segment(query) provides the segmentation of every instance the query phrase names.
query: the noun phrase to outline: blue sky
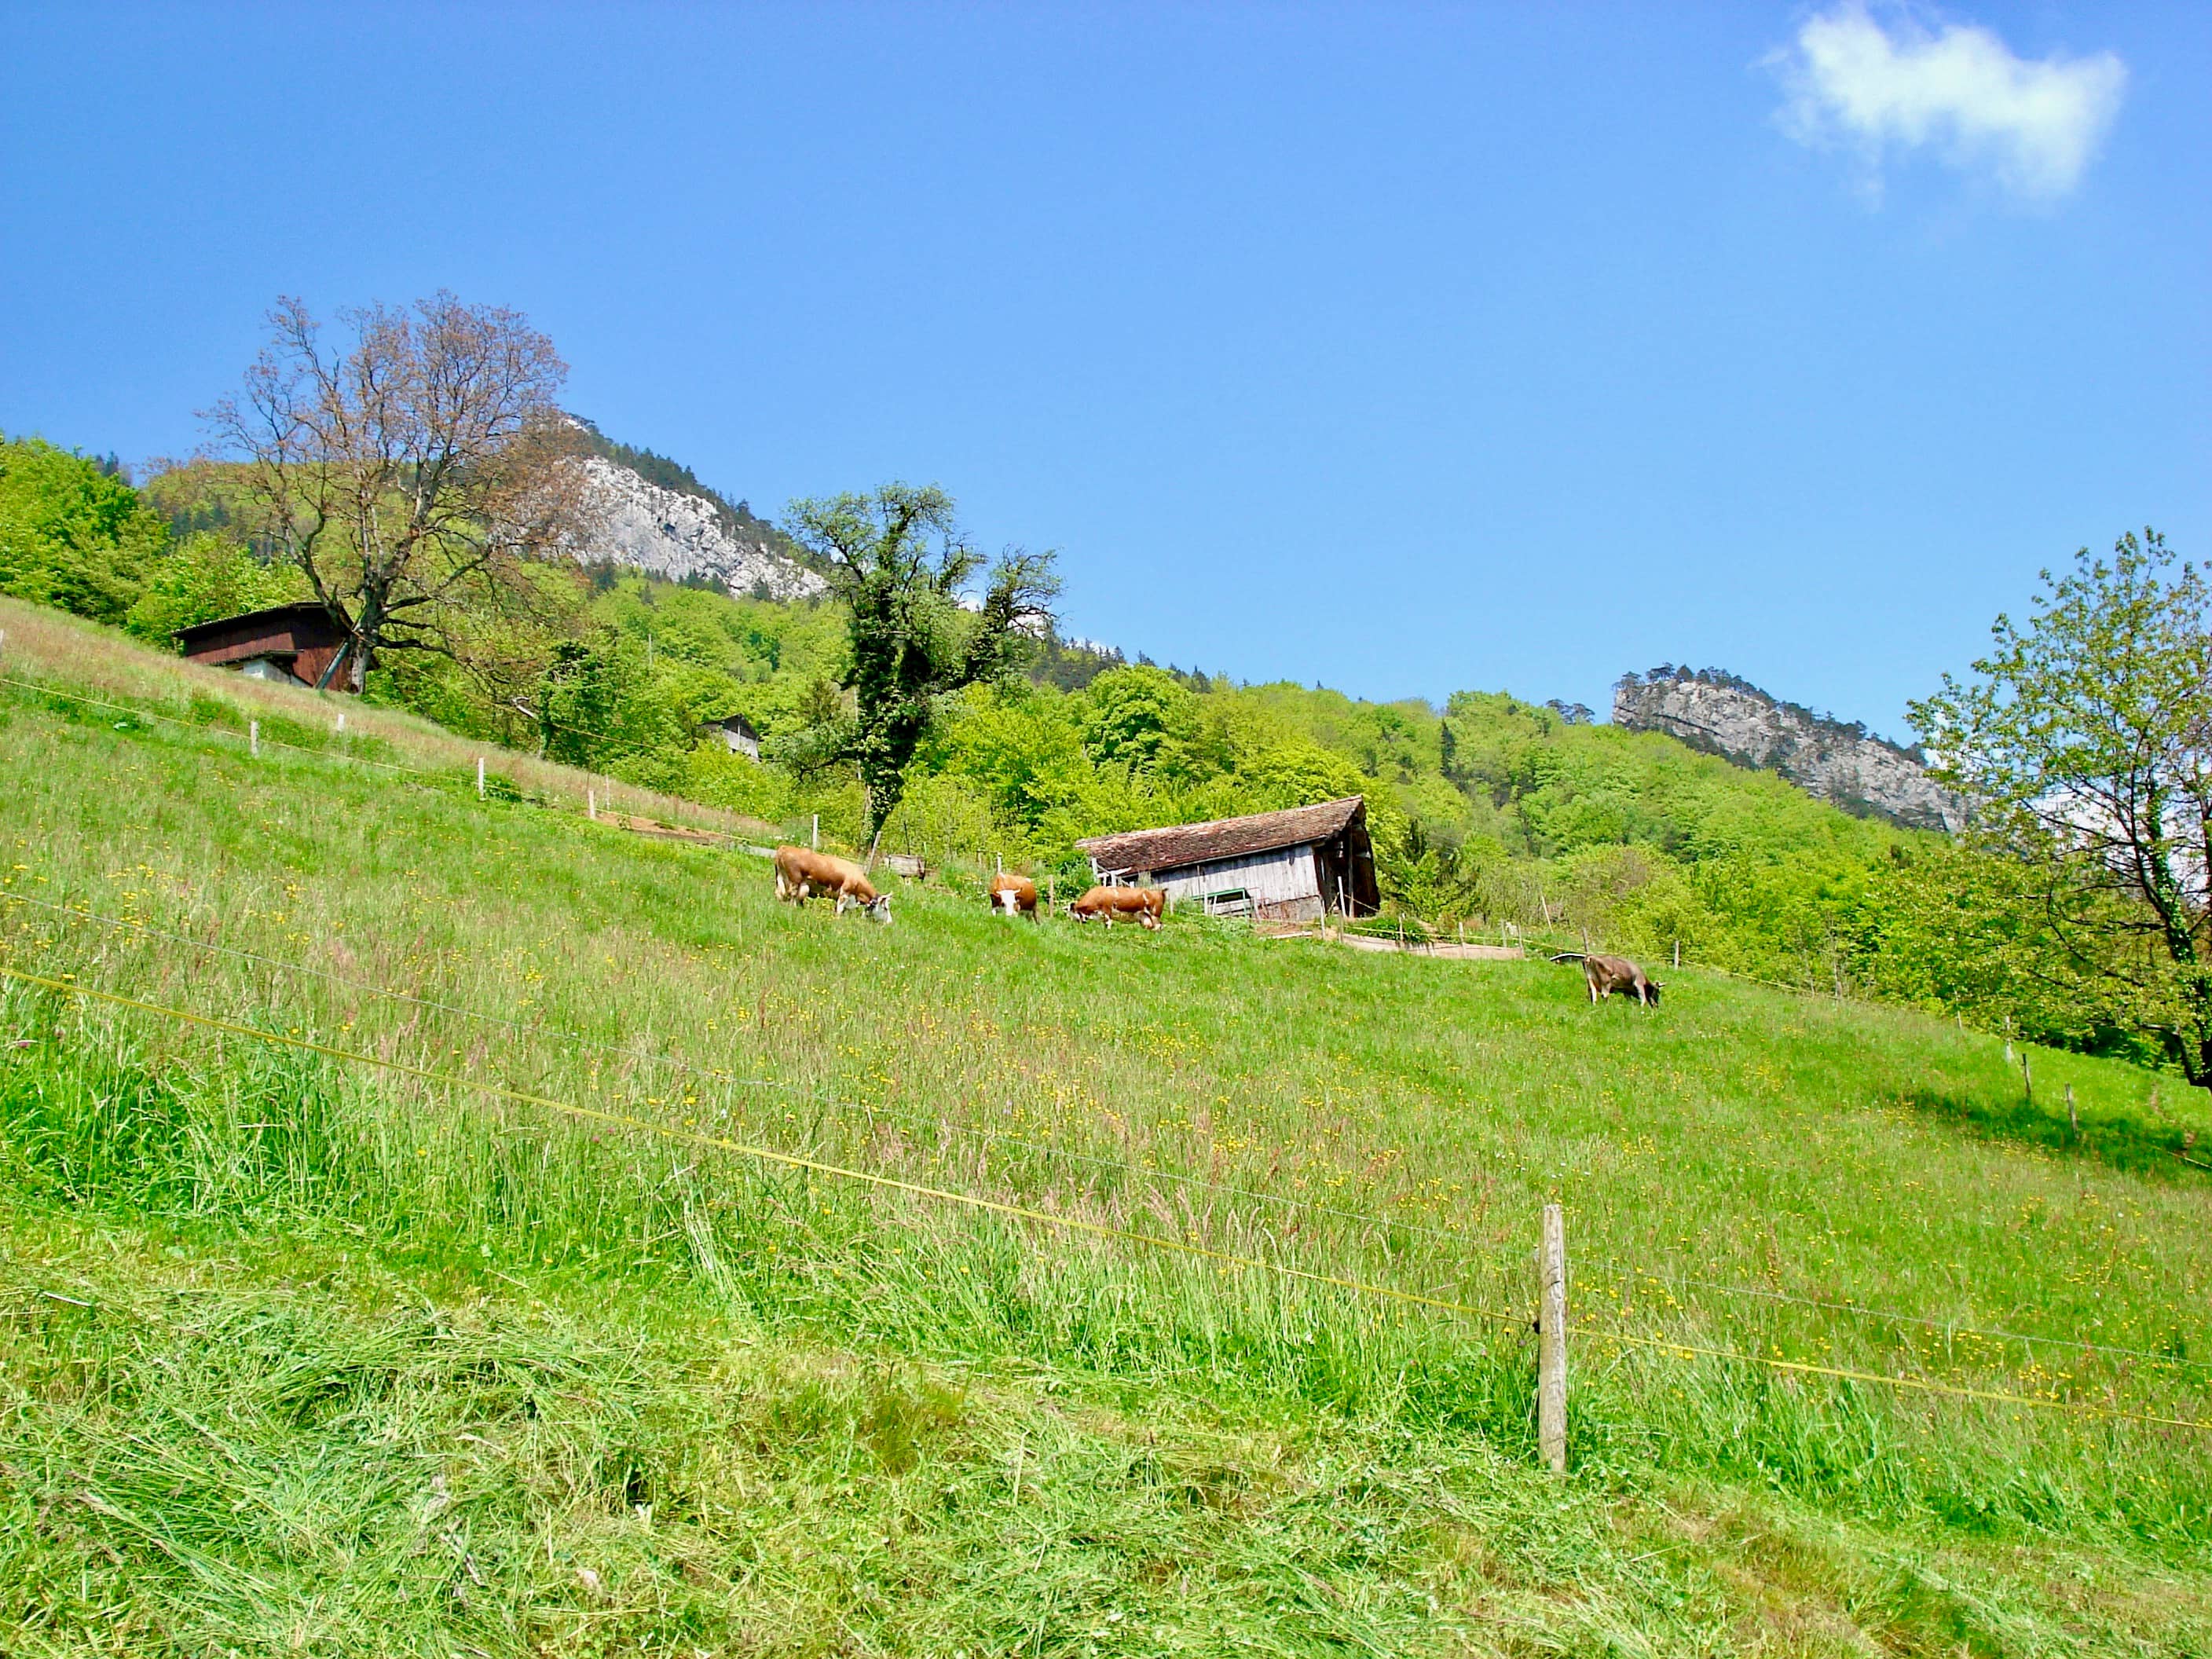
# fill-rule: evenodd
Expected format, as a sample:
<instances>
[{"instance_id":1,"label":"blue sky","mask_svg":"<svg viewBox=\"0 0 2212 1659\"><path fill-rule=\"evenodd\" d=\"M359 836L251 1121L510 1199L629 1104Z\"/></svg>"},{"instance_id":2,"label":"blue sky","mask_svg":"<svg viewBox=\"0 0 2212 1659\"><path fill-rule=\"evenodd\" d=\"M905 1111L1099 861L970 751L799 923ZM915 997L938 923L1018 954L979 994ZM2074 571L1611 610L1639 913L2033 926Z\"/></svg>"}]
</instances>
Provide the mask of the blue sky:
<instances>
[{"instance_id":1,"label":"blue sky","mask_svg":"<svg viewBox=\"0 0 2212 1659\"><path fill-rule=\"evenodd\" d=\"M2199 558L2212 547L2212 7L1434 6L102 8L4 3L0 19L0 428L136 459L192 448L199 410L234 384L280 292L322 309L451 289L528 312L572 363L571 406L772 514L791 497L901 478L944 483L979 541L1060 549L1067 628L1186 665L1396 697L1481 687L1605 705L1617 675L1667 660L1729 667L1790 698L1901 732L1903 703L1976 653L1996 611L2023 606L2039 567L2148 522Z\"/></svg>"}]
</instances>

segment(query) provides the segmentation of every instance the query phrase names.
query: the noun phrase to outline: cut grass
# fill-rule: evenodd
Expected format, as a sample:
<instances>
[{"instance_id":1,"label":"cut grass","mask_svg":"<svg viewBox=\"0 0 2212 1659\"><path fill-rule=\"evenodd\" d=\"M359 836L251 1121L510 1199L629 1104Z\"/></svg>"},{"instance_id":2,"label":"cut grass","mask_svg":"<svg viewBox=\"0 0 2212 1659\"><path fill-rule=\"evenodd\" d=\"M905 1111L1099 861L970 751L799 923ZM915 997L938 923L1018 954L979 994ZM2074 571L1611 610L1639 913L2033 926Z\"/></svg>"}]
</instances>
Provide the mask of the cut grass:
<instances>
[{"instance_id":1,"label":"cut grass","mask_svg":"<svg viewBox=\"0 0 2212 1659\"><path fill-rule=\"evenodd\" d=\"M2203 1648L2208 1437L1577 1344L1573 1480L1559 1488L1528 1468L1528 1346L1516 1332L771 1172L743 1160L14 987L0 996L0 1178L15 1267L0 1458L38 1474L37 1516L0 1579L38 1587L22 1613L53 1650L311 1649L543 1650L1084 1650L1559 1649L2180 1652ZM908 889L890 931L775 906L758 863L289 752L252 761L218 737L0 696L0 888L313 967L321 978L0 900L9 963L452 1073L1517 1314L1538 1205L1568 1204L1578 1316L1590 1324L1741 1351L2197 1417L2205 1413L2205 1177L2169 1156L2202 1104L2130 1067L2038 1052L2039 1098L2075 1084L2084 1132L2023 1103L1996 1042L1914 1017L1680 974L1660 1013L1586 1006L1563 969L1358 956L1179 921L1158 938L1002 925L975 904ZM471 1464L488 1542L464 1559L411 1519L423 1487L389 1475L388 1447L433 1443L450 1492L470 1435L507 1448L517 1406L483 1378L526 1374L547 1321L583 1356L557 1387L609 1444L653 1421L672 1498L576 1499L526 1458ZM1175 1526L1097 1473L1104 1446L1155 1435L1170 1462L1224 1443L1237 1501ZM690 1474L745 1401L802 1395L837 1377L836 1477L787 1447ZM369 1391L295 1441L264 1403L295 1360L307 1376L358 1348ZM914 1471L945 1464L969 1510L896 1551ZM1053 1492L1050 1526L1003 1455L1035 1435L1077 1479ZM532 1553L635 1531L592 1593ZM1387 1511L1364 1555L1338 1535L1364 1514L1355 1468ZM2094 1340L2136 1356L1977 1337L1960 1326ZM825 1481L860 1520L848 1534L805 1508ZM1875 1320L1771 1297L1868 1304L1935 1322ZM368 994L364 983L500 1016L502 1024ZM237 1469L289 1470L286 1510ZM140 696L165 695L153 659L128 665Z\"/></svg>"},{"instance_id":2,"label":"cut grass","mask_svg":"<svg viewBox=\"0 0 2212 1659\"><path fill-rule=\"evenodd\" d=\"M2149 1631L2181 1650L2212 1628L2195 1581L2065 1546L1887 1538L1766 1496L1680 1481L1632 1492L1587 1480L1563 1487L1482 1442L1326 1416L1269 1419L1155 1389L1137 1410L1093 1379L1020 1365L925 1364L733 1323L681 1297L580 1296L538 1284L437 1291L346 1252L210 1245L160 1229L15 1214L0 1273L8 1401L0 1599L15 1651L1006 1653L1545 1651L2109 1652Z\"/></svg>"}]
</instances>

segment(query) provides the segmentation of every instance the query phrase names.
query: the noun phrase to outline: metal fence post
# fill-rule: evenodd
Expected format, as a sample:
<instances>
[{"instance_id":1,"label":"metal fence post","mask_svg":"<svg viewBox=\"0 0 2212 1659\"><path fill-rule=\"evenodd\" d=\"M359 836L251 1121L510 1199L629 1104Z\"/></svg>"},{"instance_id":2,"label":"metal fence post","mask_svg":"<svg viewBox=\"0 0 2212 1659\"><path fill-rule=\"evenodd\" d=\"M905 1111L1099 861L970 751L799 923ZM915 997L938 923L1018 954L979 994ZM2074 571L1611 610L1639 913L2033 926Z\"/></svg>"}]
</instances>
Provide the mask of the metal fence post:
<instances>
[{"instance_id":1,"label":"metal fence post","mask_svg":"<svg viewBox=\"0 0 2212 1659\"><path fill-rule=\"evenodd\" d=\"M1567 1462L1566 1416L1566 1263L1562 1206L1553 1203L1543 1207L1541 1224L1538 1424L1540 1448L1546 1463L1556 1474L1565 1474Z\"/></svg>"}]
</instances>

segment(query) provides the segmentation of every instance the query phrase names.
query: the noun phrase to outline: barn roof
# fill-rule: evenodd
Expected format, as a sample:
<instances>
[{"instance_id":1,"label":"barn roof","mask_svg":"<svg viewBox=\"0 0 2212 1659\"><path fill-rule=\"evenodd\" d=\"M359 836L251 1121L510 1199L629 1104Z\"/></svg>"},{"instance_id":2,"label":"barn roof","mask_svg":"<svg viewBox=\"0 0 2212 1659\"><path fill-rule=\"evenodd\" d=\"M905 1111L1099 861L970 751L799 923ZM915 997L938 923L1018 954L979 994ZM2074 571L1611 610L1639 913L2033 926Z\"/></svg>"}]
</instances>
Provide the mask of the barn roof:
<instances>
[{"instance_id":1,"label":"barn roof","mask_svg":"<svg viewBox=\"0 0 2212 1659\"><path fill-rule=\"evenodd\" d=\"M312 629L320 628L335 634L338 631L326 607L319 601L303 601L278 605L239 615L214 619L175 630L173 635L189 652L195 643L252 627L284 623Z\"/></svg>"},{"instance_id":2,"label":"barn roof","mask_svg":"<svg viewBox=\"0 0 2212 1659\"><path fill-rule=\"evenodd\" d=\"M1258 815L1094 837L1076 842L1101 868L1158 872L1280 849L1328 840L1362 817L1364 798L1358 795L1322 804Z\"/></svg>"}]
</instances>

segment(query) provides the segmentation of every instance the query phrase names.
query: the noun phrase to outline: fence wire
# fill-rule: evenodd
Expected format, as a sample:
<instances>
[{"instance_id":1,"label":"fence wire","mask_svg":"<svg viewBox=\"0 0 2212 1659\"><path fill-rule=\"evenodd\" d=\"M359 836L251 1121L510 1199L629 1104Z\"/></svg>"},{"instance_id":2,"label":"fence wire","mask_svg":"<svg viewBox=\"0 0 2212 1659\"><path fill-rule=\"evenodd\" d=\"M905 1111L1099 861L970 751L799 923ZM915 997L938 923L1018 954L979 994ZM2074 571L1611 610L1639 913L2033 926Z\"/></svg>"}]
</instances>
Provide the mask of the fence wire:
<instances>
[{"instance_id":1,"label":"fence wire","mask_svg":"<svg viewBox=\"0 0 2212 1659\"><path fill-rule=\"evenodd\" d=\"M866 1103L844 1100L823 1090L776 1079L741 1078L667 1052L630 1048L590 1037L571 1027L546 1021L531 1023L416 995L307 964L153 927L148 923L12 891L0 891L0 902L31 906L63 916L331 983L375 998L531 1035L550 1035L611 1056L669 1068L722 1086L776 1091L879 1127L910 1133L916 1127L887 1116ZM1577 1277L1596 1268L1625 1279L1641 1279L1742 1298L1765 1300L1941 1332L1949 1337L2060 1348L2194 1371L2212 1370L2212 1363L2082 1339L2005 1331L1828 1298L1802 1297L1771 1289L1687 1276L1668 1276L1602 1257L1577 1255ZM1464 1251L1471 1243L1464 1236L1408 1219L1381 1216L1109 1158L987 1127L939 1120L934 1127L961 1136L1113 1173L1139 1182L1164 1181L1191 1190L1389 1231L1409 1233Z\"/></svg>"},{"instance_id":2,"label":"fence wire","mask_svg":"<svg viewBox=\"0 0 2212 1659\"><path fill-rule=\"evenodd\" d=\"M1516 1329L1525 1327L1527 1316L1213 1248L1185 1240L905 1180L583 1105L208 1016L0 964L0 976L66 997L87 999L276 1046L406 1075L439 1086L465 1089L557 1114L817 1175L1113 1242L1145 1247ZM1705 1358L1794 1375L1826 1377L1941 1397L2021 1408L2055 1411L2142 1425L2212 1432L2212 1421L2124 1410L2088 1401L2035 1396L1800 1361L1584 1325L1570 1325L1570 1336L1682 1358Z\"/></svg>"}]
</instances>

